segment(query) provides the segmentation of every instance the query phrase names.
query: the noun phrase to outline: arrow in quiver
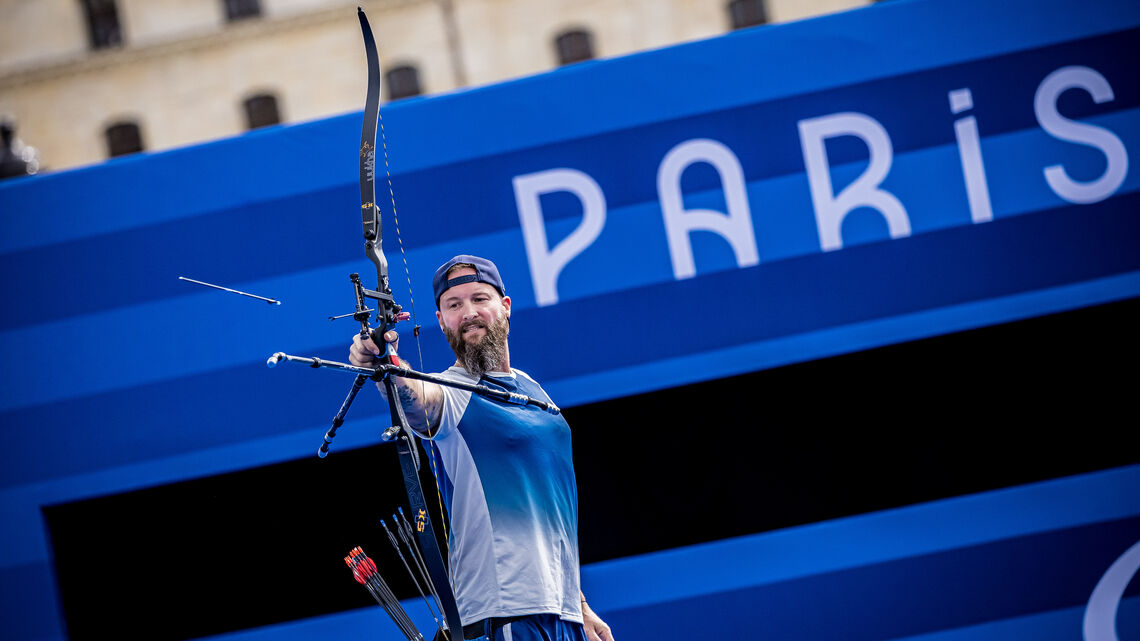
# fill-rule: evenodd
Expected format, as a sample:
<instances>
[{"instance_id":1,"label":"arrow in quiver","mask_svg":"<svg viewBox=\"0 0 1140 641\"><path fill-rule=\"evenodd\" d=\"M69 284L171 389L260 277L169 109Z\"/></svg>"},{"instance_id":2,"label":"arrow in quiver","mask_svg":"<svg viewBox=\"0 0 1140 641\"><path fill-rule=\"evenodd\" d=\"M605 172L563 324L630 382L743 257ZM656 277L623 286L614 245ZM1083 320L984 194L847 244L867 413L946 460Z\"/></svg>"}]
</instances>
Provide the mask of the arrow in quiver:
<instances>
[{"instance_id":1,"label":"arrow in quiver","mask_svg":"<svg viewBox=\"0 0 1140 641\"><path fill-rule=\"evenodd\" d=\"M345 563L352 571L354 579L365 587L377 602L387 613L400 630L409 641L425 641L424 637L415 626L388 585L381 576L376 563L364 553L362 548L358 546L351 551L344 559Z\"/></svg>"}]
</instances>

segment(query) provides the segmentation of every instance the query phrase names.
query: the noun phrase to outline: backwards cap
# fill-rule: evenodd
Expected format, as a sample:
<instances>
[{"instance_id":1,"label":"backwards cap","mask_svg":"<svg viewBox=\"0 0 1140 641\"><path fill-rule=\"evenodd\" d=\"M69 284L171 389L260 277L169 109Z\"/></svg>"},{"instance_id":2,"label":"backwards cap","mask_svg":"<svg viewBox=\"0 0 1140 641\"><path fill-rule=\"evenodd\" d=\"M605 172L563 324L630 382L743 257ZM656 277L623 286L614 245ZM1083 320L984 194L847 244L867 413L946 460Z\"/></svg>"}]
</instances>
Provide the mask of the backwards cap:
<instances>
[{"instance_id":1,"label":"backwards cap","mask_svg":"<svg viewBox=\"0 0 1140 641\"><path fill-rule=\"evenodd\" d=\"M436 305L438 310L441 297L447 290L455 286L471 282L481 282L494 286L501 296L505 296L505 290L498 270L494 263L487 259L470 255L458 255L446 262L437 269L433 278L433 287ZM468 264L473 266L476 273L447 279L447 272L458 264Z\"/></svg>"}]
</instances>

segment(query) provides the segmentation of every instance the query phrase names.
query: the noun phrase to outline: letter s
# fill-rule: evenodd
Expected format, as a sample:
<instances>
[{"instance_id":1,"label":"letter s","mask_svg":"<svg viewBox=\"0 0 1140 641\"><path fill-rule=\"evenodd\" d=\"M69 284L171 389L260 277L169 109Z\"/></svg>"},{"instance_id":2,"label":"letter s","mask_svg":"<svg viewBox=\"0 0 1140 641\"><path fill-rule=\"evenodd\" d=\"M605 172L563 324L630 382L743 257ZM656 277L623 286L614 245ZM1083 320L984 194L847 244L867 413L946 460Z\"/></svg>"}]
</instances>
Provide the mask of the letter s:
<instances>
[{"instance_id":1,"label":"letter s","mask_svg":"<svg viewBox=\"0 0 1140 641\"><path fill-rule=\"evenodd\" d=\"M1116 620L1119 604L1130 581L1140 568L1140 542L1137 542L1121 555L1106 571L1091 593L1085 612L1083 623L1083 641L1120 641L1116 631Z\"/></svg>"},{"instance_id":2,"label":"letter s","mask_svg":"<svg viewBox=\"0 0 1140 641\"><path fill-rule=\"evenodd\" d=\"M1056 102L1060 95L1071 88L1081 88L1088 92L1097 104L1115 99L1112 88L1101 74L1091 68L1082 66L1066 66L1051 73L1039 84L1034 101L1035 115L1040 126L1054 138L1095 147L1105 154L1107 161L1106 171L1098 178L1087 183L1072 180L1060 164L1050 166L1044 169L1046 181L1057 195L1067 201L1079 204L1095 203L1110 197L1124 182L1128 168L1128 158L1125 146L1115 134L1104 128L1068 119L1057 113Z\"/></svg>"}]
</instances>

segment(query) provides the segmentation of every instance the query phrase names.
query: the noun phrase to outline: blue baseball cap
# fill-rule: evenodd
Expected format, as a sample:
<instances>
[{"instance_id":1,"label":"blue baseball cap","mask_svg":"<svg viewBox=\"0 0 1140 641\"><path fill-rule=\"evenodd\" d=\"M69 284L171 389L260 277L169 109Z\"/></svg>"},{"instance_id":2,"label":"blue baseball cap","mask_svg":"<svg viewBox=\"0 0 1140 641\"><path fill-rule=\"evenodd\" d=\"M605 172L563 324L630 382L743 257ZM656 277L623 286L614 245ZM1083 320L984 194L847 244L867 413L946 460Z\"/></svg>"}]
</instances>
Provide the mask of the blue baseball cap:
<instances>
[{"instance_id":1,"label":"blue baseball cap","mask_svg":"<svg viewBox=\"0 0 1140 641\"><path fill-rule=\"evenodd\" d=\"M438 310L441 297L447 290L455 286L471 282L481 282L494 286L501 296L505 296L505 290L498 270L495 264L487 259L470 255L458 255L446 262L437 269L433 278L433 287L436 305ZM473 266L476 273L447 279L447 272L459 264L468 264Z\"/></svg>"}]
</instances>

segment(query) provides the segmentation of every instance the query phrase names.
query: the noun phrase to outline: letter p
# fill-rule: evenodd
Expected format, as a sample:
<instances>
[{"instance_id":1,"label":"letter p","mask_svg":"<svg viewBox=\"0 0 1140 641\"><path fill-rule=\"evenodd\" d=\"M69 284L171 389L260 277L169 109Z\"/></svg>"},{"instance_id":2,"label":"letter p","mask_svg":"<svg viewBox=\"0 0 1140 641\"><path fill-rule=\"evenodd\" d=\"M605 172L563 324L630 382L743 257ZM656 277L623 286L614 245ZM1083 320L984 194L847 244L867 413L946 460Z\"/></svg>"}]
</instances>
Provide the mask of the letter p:
<instances>
[{"instance_id":1,"label":"letter p","mask_svg":"<svg viewBox=\"0 0 1140 641\"><path fill-rule=\"evenodd\" d=\"M579 254L596 239L604 227L606 212L604 195L599 185L587 174L574 169L560 168L514 177L513 184L537 305L548 306L558 302L557 279L561 271L570 260ZM541 195L565 190L575 195L583 205L583 219L576 229L553 248L549 248L540 199Z\"/></svg>"}]
</instances>

